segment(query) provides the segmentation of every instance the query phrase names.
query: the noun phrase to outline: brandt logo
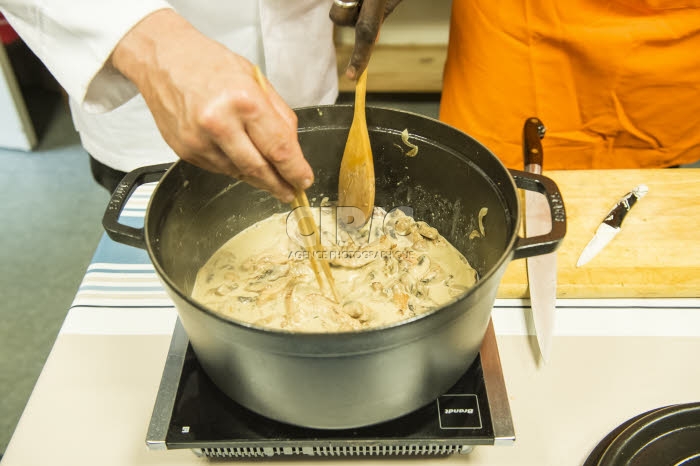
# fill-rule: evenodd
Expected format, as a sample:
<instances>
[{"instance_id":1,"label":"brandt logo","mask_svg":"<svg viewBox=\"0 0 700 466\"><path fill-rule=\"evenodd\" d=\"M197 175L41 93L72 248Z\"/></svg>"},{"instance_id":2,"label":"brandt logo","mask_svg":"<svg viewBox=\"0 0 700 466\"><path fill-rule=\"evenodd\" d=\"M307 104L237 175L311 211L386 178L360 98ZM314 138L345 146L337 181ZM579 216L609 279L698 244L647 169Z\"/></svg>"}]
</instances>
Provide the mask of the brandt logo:
<instances>
[{"instance_id":1,"label":"brandt logo","mask_svg":"<svg viewBox=\"0 0 700 466\"><path fill-rule=\"evenodd\" d=\"M447 394L439 397L437 401L438 409L439 424L441 429L482 429L482 424L477 395L473 394Z\"/></svg>"},{"instance_id":2,"label":"brandt logo","mask_svg":"<svg viewBox=\"0 0 700 466\"><path fill-rule=\"evenodd\" d=\"M448 409L444 409L444 414L473 414L475 409L471 408L446 408Z\"/></svg>"}]
</instances>

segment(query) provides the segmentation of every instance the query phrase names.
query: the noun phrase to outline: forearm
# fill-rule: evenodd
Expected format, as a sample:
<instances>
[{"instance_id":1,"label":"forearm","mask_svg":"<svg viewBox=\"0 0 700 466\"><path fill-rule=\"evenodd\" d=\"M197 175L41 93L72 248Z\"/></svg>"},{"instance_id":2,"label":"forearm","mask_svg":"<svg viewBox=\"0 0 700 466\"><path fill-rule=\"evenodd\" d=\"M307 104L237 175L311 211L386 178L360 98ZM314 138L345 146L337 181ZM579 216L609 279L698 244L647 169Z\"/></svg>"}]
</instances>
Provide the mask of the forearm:
<instances>
[{"instance_id":1,"label":"forearm","mask_svg":"<svg viewBox=\"0 0 700 466\"><path fill-rule=\"evenodd\" d=\"M141 91L159 70L167 70L167 64L161 63L166 60L179 60L174 55L185 49L184 45L193 40L203 40L202 35L186 20L172 10L160 10L150 14L134 26L117 44L110 58L112 66L135 84ZM185 63L191 58L182 53L180 59Z\"/></svg>"}]
</instances>

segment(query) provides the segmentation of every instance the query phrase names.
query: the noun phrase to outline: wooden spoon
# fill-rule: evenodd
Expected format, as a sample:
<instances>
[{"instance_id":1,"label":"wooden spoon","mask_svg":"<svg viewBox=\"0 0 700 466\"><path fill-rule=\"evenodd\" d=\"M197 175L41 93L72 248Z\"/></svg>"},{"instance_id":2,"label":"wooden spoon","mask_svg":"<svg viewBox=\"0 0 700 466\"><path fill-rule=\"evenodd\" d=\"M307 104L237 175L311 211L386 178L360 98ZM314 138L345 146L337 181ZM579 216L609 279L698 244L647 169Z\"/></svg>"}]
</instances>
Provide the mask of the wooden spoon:
<instances>
[{"instance_id":1,"label":"wooden spoon","mask_svg":"<svg viewBox=\"0 0 700 466\"><path fill-rule=\"evenodd\" d=\"M305 247L308 253L311 265L321 291L323 291L323 284L319 268L319 264L327 280L329 287L336 302L340 304L341 302L330 267L325 257L325 250L321 242L321 236L317 225L311 212L307 196L304 190L296 190L294 199L291 204L293 210L305 242ZM267 86L265 80L259 67L255 66L254 71L256 80L264 92L267 92Z\"/></svg>"},{"instance_id":2,"label":"wooden spoon","mask_svg":"<svg viewBox=\"0 0 700 466\"><path fill-rule=\"evenodd\" d=\"M346 224L358 228L365 224L371 217L374 206L375 192L375 179L373 159L366 120L365 105L367 70L366 68L357 81L355 93L354 115L340 166L339 185L339 207L353 207L362 212L365 218L359 219L352 214L340 219Z\"/></svg>"},{"instance_id":3,"label":"wooden spoon","mask_svg":"<svg viewBox=\"0 0 700 466\"><path fill-rule=\"evenodd\" d=\"M300 190L295 192L295 198L291 204L307 250L312 268L320 288L323 292L323 285L319 268L319 262L322 271L325 276L334 299L338 304L342 303L337 290L330 266L326 258L325 249L322 245L320 232L313 217L305 191Z\"/></svg>"}]
</instances>

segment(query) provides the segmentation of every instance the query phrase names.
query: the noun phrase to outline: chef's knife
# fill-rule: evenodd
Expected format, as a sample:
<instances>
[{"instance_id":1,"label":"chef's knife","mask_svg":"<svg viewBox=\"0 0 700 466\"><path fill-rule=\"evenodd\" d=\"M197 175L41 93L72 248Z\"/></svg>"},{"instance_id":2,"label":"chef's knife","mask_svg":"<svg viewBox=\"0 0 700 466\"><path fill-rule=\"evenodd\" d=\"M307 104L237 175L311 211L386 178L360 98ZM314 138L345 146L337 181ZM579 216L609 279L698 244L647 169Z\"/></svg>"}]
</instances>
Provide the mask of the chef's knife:
<instances>
[{"instance_id":1,"label":"chef's knife","mask_svg":"<svg viewBox=\"0 0 700 466\"><path fill-rule=\"evenodd\" d=\"M556 252L548 254L526 258L528 282L531 306L538 344L543 359L546 363L549 357L555 318L557 275ZM545 234L552 230L550 207L544 195L530 191L525 191L525 228L527 237ZM523 144L525 171L536 174L542 174L543 152L540 139L544 137L545 127L538 118L530 118L525 121L523 132Z\"/></svg>"},{"instance_id":2,"label":"chef's knife","mask_svg":"<svg viewBox=\"0 0 700 466\"><path fill-rule=\"evenodd\" d=\"M597 229L595 235L583 250L575 266L579 267L587 263L594 257L619 233L623 220L627 214L636 203L640 199L646 195L648 191L648 187L642 184L636 187L622 198L611 210Z\"/></svg>"}]
</instances>

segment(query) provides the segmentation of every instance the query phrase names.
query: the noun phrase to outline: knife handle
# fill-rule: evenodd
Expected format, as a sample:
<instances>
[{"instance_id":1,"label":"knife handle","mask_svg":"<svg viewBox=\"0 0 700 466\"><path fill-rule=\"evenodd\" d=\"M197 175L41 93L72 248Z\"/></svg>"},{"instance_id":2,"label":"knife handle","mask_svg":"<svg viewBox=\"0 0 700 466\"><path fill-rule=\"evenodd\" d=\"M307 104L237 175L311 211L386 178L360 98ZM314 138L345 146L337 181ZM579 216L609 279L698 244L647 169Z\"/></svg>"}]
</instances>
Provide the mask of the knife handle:
<instances>
[{"instance_id":1,"label":"knife handle","mask_svg":"<svg viewBox=\"0 0 700 466\"><path fill-rule=\"evenodd\" d=\"M648 191L647 185L639 185L633 190L626 194L611 210L602 222L614 228L620 228L625 217L638 200L642 198Z\"/></svg>"},{"instance_id":2,"label":"knife handle","mask_svg":"<svg viewBox=\"0 0 700 466\"><path fill-rule=\"evenodd\" d=\"M541 174L543 162L543 151L541 141L545 134L546 129L543 123L537 117L531 117L525 120L523 131L523 145L524 167L525 171L530 173Z\"/></svg>"}]
</instances>

